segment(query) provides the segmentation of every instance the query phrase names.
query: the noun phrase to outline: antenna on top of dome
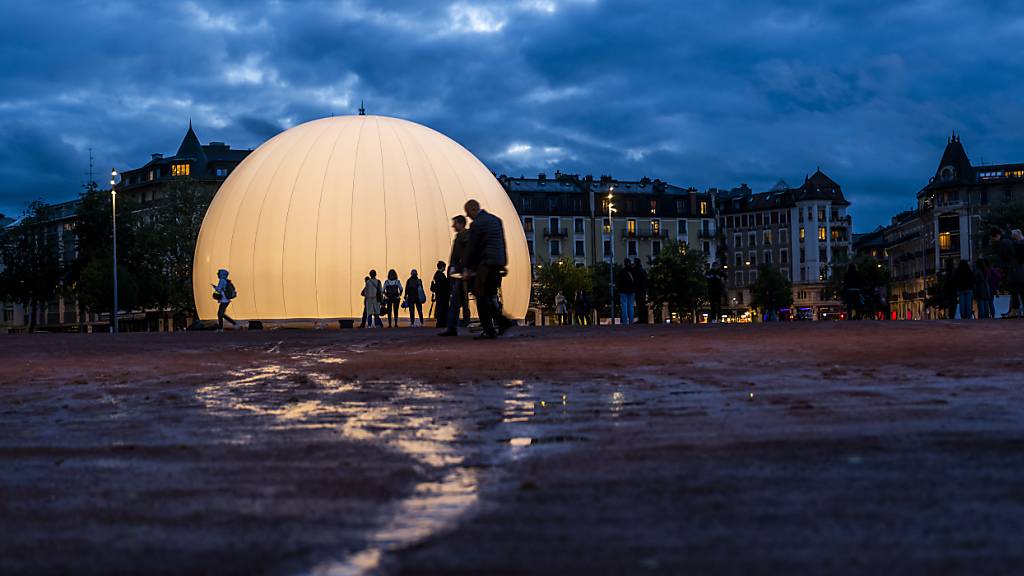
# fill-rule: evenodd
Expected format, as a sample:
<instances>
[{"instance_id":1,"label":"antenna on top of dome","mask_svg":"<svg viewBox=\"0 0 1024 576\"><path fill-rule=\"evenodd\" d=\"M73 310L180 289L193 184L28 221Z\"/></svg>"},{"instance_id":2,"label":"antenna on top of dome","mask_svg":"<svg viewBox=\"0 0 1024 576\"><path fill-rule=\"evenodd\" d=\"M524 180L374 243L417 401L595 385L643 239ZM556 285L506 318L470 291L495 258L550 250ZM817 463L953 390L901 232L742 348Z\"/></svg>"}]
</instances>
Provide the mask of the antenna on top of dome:
<instances>
[{"instance_id":1,"label":"antenna on top of dome","mask_svg":"<svg viewBox=\"0 0 1024 576\"><path fill-rule=\"evenodd\" d=\"M358 115L363 116L365 115L365 109L363 100L361 100L360 107L358 110Z\"/></svg>"}]
</instances>

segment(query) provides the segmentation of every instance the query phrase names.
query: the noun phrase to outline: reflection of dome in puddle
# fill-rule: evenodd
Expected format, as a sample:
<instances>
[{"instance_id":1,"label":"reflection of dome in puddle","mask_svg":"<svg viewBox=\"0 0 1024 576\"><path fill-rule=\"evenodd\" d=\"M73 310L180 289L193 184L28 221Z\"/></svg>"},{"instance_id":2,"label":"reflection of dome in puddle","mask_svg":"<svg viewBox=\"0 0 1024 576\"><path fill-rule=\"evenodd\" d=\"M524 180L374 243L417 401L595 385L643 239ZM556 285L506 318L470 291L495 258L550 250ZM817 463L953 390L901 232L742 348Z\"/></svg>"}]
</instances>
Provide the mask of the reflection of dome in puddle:
<instances>
[{"instance_id":1,"label":"reflection of dome in puddle","mask_svg":"<svg viewBox=\"0 0 1024 576\"><path fill-rule=\"evenodd\" d=\"M361 316L363 277L373 268L381 278L394 268L403 280L415 268L428 283L438 261L448 261L452 236L450 217L463 213L464 202L472 197L504 221L510 272L502 287L505 310L511 317L524 317L530 290L529 253L515 207L491 172L465 148L438 132L406 120L376 116L344 116L308 122L277 135L254 151L235 169L217 193L205 217L196 248L193 284L199 315L206 320L216 316L217 303L209 297L218 268L228 269L239 294L230 307L230 315L242 319L287 319L354 318Z\"/></svg>"}]
</instances>

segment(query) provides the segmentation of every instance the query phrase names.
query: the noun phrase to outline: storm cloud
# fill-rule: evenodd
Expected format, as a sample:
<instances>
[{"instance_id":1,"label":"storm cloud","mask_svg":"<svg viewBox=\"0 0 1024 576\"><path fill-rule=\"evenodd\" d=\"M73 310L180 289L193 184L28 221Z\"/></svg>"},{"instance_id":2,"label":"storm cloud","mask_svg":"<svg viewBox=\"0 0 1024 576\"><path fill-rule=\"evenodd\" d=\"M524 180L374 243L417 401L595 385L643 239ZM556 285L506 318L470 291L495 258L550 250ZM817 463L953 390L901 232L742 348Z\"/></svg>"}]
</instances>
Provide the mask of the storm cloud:
<instances>
[{"instance_id":1,"label":"storm cloud","mask_svg":"<svg viewBox=\"0 0 1024 576\"><path fill-rule=\"evenodd\" d=\"M856 229L869 230L914 203L914 195L934 171L949 132L957 130L975 163L1024 161L1022 122L1024 20L1012 2L710 0L706 2L589 0L257 2L232 0L162 3L109 1L17 2L5 6L6 31L0 41L0 213L17 214L32 199L68 200L80 193L92 147L98 173L143 165L154 151L173 154L191 118L202 141L224 141L237 148L254 148L278 131L318 117L354 113L363 100L369 113L407 118L445 132L471 150L495 172L515 175L557 171L658 178L687 187L732 187L744 182L761 191L782 178L795 185L818 166L842 184L850 200Z\"/></svg>"}]
</instances>

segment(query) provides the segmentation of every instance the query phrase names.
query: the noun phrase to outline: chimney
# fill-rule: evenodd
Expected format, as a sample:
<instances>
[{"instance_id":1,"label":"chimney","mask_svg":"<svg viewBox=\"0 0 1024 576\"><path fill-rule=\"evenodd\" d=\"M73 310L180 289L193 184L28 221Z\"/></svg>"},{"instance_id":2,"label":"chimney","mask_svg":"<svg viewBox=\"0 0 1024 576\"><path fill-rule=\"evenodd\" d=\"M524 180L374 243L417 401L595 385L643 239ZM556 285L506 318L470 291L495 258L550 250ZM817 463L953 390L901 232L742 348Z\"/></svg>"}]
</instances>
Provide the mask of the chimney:
<instances>
[{"instance_id":1,"label":"chimney","mask_svg":"<svg viewBox=\"0 0 1024 576\"><path fill-rule=\"evenodd\" d=\"M159 160L163 158L163 154L161 153L154 153L150 156L152 161Z\"/></svg>"}]
</instances>

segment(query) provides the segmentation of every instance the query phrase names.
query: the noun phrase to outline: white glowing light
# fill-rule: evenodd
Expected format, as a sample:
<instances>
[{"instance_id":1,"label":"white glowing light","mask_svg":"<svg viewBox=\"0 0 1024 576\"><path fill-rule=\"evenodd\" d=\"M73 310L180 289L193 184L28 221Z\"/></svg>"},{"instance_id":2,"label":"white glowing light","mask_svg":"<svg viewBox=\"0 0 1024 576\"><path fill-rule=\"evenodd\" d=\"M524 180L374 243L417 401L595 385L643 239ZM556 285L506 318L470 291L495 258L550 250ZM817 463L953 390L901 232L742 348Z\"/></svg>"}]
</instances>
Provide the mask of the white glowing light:
<instances>
[{"instance_id":1,"label":"white glowing light","mask_svg":"<svg viewBox=\"0 0 1024 576\"><path fill-rule=\"evenodd\" d=\"M405 120L375 116L344 116L311 121L281 133L255 150L233 171L218 192L204 218L195 253L193 289L200 318L216 318L217 303L210 297L218 268L227 268L239 294L228 311L234 318L270 320L336 318L358 318L362 312L363 277L374 268L382 279L392 267L404 282L411 269L417 269L426 287L438 261L448 261L452 237L450 217L463 213L464 202L473 197L504 222L509 273L502 283L503 308L510 317L524 317L530 292L530 258L518 214L505 192L490 171L465 148L434 130Z\"/></svg>"}]
</instances>

